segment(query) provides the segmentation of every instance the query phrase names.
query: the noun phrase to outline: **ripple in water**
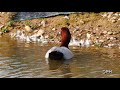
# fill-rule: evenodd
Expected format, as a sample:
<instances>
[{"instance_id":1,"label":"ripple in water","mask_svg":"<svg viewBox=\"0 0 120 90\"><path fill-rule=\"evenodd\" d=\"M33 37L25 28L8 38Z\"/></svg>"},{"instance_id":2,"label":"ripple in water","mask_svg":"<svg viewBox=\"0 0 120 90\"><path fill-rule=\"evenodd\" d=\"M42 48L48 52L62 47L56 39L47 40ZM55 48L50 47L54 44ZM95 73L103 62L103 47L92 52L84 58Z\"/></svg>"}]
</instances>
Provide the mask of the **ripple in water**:
<instances>
[{"instance_id":1,"label":"ripple in water","mask_svg":"<svg viewBox=\"0 0 120 90\"><path fill-rule=\"evenodd\" d=\"M119 78L120 76L120 62L119 58L120 54L120 51L116 49L99 48L93 47L85 47L79 48L81 47L76 47L70 46L70 48L73 52L74 53L74 57L72 60L66 61L50 61L47 63L44 57L44 56L48 49L55 45L51 44L47 45L42 45L35 43L29 43L26 47L26 43L22 42L21 43L10 39L6 37L3 38L0 38L0 78L107 78L105 77L112 78ZM112 70L112 73L108 73L104 74L103 70Z\"/></svg>"}]
</instances>

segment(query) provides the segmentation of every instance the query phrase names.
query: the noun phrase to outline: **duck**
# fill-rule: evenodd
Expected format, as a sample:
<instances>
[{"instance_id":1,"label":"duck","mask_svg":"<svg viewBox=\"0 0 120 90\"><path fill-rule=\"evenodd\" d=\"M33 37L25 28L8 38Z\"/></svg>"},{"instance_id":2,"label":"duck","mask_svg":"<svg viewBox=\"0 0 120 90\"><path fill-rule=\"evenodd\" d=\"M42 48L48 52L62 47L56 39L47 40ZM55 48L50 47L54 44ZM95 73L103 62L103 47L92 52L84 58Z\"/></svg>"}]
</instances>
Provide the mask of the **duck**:
<instances>
[{"instance_id":1,"label":"duck","mask_svg":"<svg viewBox=\"0 0 120 90\"><path fill-rule=\"evenodd\" d=\"M73 58L73 56L74 56L72 52L69 48L68 46L70 42L71 38L71 34L68 28L66 27L62 27L61 30L60 35L61 33L61 41L60 46L55 46L48 50L46 54L45 55L46 60L47 59L54 60L67 60Z\"/></svg>"}]
</instances>

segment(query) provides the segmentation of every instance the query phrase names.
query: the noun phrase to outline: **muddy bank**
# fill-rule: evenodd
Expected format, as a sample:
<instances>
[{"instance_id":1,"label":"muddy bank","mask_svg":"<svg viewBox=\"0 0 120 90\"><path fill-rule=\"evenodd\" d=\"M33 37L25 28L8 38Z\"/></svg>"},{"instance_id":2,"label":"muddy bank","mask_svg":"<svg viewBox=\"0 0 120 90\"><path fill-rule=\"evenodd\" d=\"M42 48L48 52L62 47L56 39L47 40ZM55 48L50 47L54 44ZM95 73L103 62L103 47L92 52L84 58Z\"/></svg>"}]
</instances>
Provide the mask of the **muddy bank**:
<instances>
[{"instance_id":1,"label":"muddy bank","mask_svg":"<svg viewBox=\"0 0 120 90\"><path fill-rule=\"evenodd\" d=\"M0 18L0 20L7 20L5 21L0 21L1 23L0 25L1 31L0 33L2 38L2 35L6 34L10 36L10 38L13 38L17 40L21 40L27 42L41 42L47 44L45 43L54 42L59 42L60 40L60 35L58 35L59 31L61 27L67 27L69 28L73 38L72 39L70 45L85 46L90 46L105 47L112 48L110 47L115 47L120 48L120 13L118 12L105 12L95 13L91 12L87 13L88 12L84 13L72 14L66 15L62 15L46 18L39 18L28 20L14 22L12 19L15 14L15 13L8 15L9 17L10 15L12 16L8 19L6 19L7 16L3 18ZM0 12L1 17L5 16L3 12L1 14Z\"/></svg>"}]
</instances>

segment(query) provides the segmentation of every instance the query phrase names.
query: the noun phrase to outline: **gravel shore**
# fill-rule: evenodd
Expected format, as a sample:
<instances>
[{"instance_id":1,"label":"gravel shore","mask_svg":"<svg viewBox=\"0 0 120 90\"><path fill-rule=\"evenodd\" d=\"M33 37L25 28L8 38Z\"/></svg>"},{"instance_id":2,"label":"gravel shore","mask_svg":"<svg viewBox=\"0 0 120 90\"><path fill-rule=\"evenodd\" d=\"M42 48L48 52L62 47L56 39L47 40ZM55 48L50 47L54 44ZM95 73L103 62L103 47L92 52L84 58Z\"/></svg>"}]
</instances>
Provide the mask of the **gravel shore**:
<instances>
[{"instance_id":1,"label":"gravel shore","mask_svg":"<svg viewBox=\"0 0 120 90\"><path fill-rule=\"evenodd\" d=\"M92 12L80 13L75 13L67 15L62 15L46 18L38 18L29 20L19 21L16 22L11 19L15 16L15 12L13 13L9 13L1 12L0 15L0 30L1 28L0 34L1 36L5 34L7 34L12 38L19 40L22 40L26 42L41 42L46 44L49 42L59 42L60 40L60 35L58 35L59 31L61 27L67 27L69 28L72 35L71 45L84 46L89 46L106 47L110 48L115 47L120 48L120 12L104 12L96 13Z\"/></svg>"}]
</instances>

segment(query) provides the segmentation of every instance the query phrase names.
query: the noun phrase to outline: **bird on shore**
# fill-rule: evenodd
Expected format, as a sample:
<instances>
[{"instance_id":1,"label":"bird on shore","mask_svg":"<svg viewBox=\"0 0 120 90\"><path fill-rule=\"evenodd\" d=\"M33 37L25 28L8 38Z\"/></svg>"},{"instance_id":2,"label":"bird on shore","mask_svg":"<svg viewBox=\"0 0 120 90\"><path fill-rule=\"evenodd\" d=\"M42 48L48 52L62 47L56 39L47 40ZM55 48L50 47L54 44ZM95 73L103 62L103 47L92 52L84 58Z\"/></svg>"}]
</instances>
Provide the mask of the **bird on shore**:
<instances>
[{"instance_id":1,"label":"bird on shore","mask_svg":"<svg viewBox=\"0 0 120 90\"><path fill-rule=\"evenodd\" d=\"M48 50L45 56L45 58L52 60L59 60L66 59L64 60L70 59L74 56L72 52L70 50L68 46L70 42L71 38L71 35L69 29L66 27L62 27L61 30L61 45L59 46L55 46Z\"/></svg>"}]
</instances>

